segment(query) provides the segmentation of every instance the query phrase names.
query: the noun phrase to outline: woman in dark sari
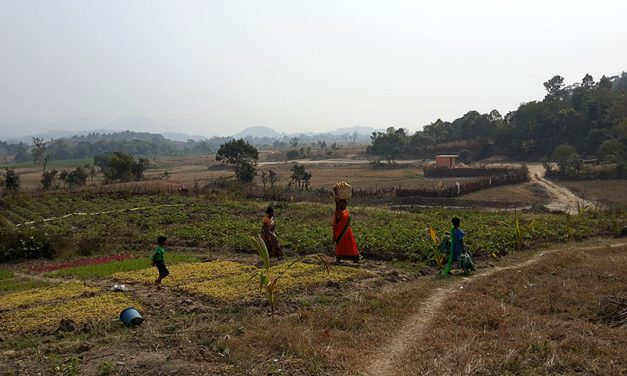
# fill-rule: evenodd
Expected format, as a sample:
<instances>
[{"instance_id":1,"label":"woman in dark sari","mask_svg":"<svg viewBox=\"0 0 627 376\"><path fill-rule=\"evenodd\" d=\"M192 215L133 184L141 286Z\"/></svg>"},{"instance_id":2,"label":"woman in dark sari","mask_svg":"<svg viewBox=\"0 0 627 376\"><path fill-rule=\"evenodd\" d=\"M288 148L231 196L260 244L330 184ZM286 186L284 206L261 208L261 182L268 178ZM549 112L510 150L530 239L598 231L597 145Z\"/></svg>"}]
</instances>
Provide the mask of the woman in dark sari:
<instances>
[{"instance_id":1,"label":"woman in dark sari","mask_svg":"<svg viewBox=\"0 0 627 376\"><path fill-rule=\"evenodd\" d=\"M284 255L279 242L278 238L276 234L276 226L274 218L274 209L271 204L266 211L266 215L263 220L262 228L261 232L261 236L263 240L266 245L270 257L283 258Z\"/></svg>"}]
</instances>

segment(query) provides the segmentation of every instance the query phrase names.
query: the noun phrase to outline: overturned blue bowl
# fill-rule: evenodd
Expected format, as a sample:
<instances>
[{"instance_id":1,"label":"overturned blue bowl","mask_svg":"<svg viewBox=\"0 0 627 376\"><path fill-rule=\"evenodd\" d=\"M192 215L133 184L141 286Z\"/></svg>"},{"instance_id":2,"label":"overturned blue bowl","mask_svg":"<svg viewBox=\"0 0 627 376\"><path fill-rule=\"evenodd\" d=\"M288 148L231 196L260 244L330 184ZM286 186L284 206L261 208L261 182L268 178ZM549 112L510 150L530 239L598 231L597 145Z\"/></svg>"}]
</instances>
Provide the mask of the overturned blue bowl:
<instances>
[{"instance_id":1,"label":"overturned blue bowl","mask_svg":"<svg viewBox=\"0 0 627 376\"><path fill-rule=\"evenodd\" d=\"M120 320L127 326L135 325L139 325L143 322L143 318L137 310L133 307L128 307L121 311L120 316Z\"/></svg>"}]
</instances>

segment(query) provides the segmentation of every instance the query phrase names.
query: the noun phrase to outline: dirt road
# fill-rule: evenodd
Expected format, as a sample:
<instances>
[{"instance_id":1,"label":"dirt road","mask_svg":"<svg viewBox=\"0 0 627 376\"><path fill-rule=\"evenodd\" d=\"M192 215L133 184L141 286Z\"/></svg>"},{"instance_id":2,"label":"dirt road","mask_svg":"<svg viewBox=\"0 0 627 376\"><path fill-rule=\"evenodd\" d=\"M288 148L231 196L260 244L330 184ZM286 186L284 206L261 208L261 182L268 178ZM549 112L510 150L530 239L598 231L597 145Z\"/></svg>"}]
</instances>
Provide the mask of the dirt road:
<instances>
[{"instance_id":1,"label":"dirt road","mask_svg":"<svg viewBox=\"0 0 627 376\"><path fill-rule=\"evenodd\" d=\"M506 267L498 267L483 271L464 278L459 282L448 287L439 289L419 307L417 311L406 319L404 324L392 338L390 342L381 347L368 358L374 360L363 369L362 375L390 376L403 374L398 370L403 368L404 361L407 357L407 353L411 345L419 341L421 337L430 326L443 302L464 288L464 284L479 278L486 277L500 272L519 269L533 264L539 261L548 254L565 250L563 247L538 253L526 261ZM579 250L597 250L606 249L608 245L589 247L580 247ZM624 247L627 243L622 242L609 245L611 247Z\"/></svg>"},{"instance_id":2,"label":"dirt road","mask_svg":"<svg viewBox=\"0 0 627 376\"><path fill-rule=\"evenodd\" d=\"M528 164L530 179L546 190L550 197L551 201L545 206L552 210L560 210L572 214L576 214L579 207L583 206L588 207L595 207L599 205L598 203L586 200L576 195L565 187L544 178L545 171L543 166L540 164Z\"/></svg>"}]
</instances>

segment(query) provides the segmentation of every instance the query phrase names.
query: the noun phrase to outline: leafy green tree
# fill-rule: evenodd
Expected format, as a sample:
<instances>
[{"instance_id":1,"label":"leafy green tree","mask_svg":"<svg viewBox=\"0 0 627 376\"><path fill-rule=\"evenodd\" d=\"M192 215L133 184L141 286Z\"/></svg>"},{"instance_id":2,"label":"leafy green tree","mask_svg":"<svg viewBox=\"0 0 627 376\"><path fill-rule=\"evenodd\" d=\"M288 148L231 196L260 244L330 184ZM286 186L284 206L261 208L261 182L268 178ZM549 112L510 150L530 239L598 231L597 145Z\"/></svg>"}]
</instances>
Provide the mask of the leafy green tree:
<instances>
[{"instance_id":1,"label":"leafy green tree","mask_svg":"<svg viewBox=\"0 0 627 376\"><path fill-rule=\"evenodd\" d=\"M384 157L388 162L389 165L403 154L405 143L406 134L404 129L400 128L398 130L393 127L389 127L385 133L381 132L374 132L371 136L372 145L367 148L367 153Z\"/></svg>"},{"instance_id":2,"label":"leafy green tree","mask_svg":"<svg viewBox=\"0 0 627 376\"><path fill-rule=\"evenodd\" d=\"M42 165L44 171L46 170L47 164L51 156L48 150L47 145L43 138L37 137L32 137L33 144L33 148L32 155L35 165Z\"/></svg>"},{"instance_id":3,"label":"leafy green tree","mask_svg":"<svg viewBox=\"0 0 627 376\"><path fill-rule=\"evenodd\" d=\"M235 175L241 182L251 182L257 173L255 168L258 158L258 150L253 146L242 139L228 141L221 145L215 157L217 161L233 166L235 170Z\"/></svg>"},{"instance_id":4,"label":"leafy green tree","mask_svg":"<svg viewBox=\"0 0 627 376\"><path fill-rule=\"evenodd\" d=\"M574 177L580 172L583 167L583 161L581 157L578 153L574 153L569 156L565 159L559 162L558 163L560 177Z\"/></svg>"},{"instance_id":5,"label":"leafy green tree","mask_svg":"<svg viewBox=\"0 0 627 376\"><path fill-rule=\"evenodd\" d=\"M492 122L503 120L503 118L501 114L495 109L494 109L489 113L488 118L488 120Z\"/></svg>"},{"instance_id":6,"label":"leafy green tree","mask_svg":"<svg viewBox=\"0 0 627 376\"><path fill-rule=\"evenodd\" d=\"M275 183L278 181L278 177L277 173L273 170L269 170L268 174L268 178L271 188L274 188Z\"/></svg>"},{"instance_id":7,"label":"leafy green tree","mask_svg":"<svg viewBox=\"0 0 627 376\"><path fill-rule=\"evenodd\" d=\"M563 98L565 93L564 86L564 77L557 75L547 81L543 84L547 92L547 97L552 98L559 99Z\"/></svg>"},{"instance_id":8,"label":"leafy green tree","mask_svg":"<svg viewBox=\"0 0 627 376\"><path fill-rule=\"evenodd\" d=\"M586 89L593 89L596 85L593 78L590 74L586 74L583 78L582 80L581 87L585 88Z\"/></svg>"},{"instance_id":9,"label":"leafy green tree","mask_svg":"<svg viewBox=\"0 0 627 376\"><path fill-rule=\"evenodd\" d=\"M313 174L306 172L304 165L298 164L294 164L291 169L292 173L291 177L291 184L296 184L298 190L308 189L310 180Z\"/></svg>"},{"instance_id":10,"label":"leafy green tree","mask_svg":"<svg viewBox=\"0 0 627 376\"><path fill-rule=\"evenodd\" d=\"M601 89L610 90L612 87L612 82L609 78L604 75L603 75L598 84L598 87Z\"/></svg>"},{"instance_id":11,"label":"leafy green tree","mask_svg":"<svg viewBox=\"0 0 627 376\"><path fill-rule=\"evenodd\" d=\"M607 140L602 143L599 147L598 151L598 155L601 160L607 162L623 162L625 158L625 147L621 141L615 140Z\"/></svg>"},{"instance_id":12,"label":"leafy green tree","mask_svg":"<svg viewBox=\"0 0 627 376\"><path fill-rule=\"evenodd\" d=\"M566 144L561 144L563 145L560 145L556 148L551 156L551 161L556 162L560 162L564 161L569 157L572 155L577 153L576 149L570 145Z\"/></svg>"},{"instance_id":13,"label":"leafy green tree","mask_svg":"<svg viewBox=\"0 0 627 376\"><path fill-rule=\"evenodd\" d=\"M100 167L107 183L116 181L125 182L133 180L141 180L145 171L149 168L149 160L144 158L140 158L137 160L131 155L120 152L114 152L114 153L103 155L99 155L94 158L95 164Z\"/></svg>"},{"instance_id":14,"label":"leafy green tree","mask_svg":"<svg viewBox=\"0 0 627 376\"><path fill-rule=\"evenodd\" d=\"M465 150L460 151L459 156L460 161L465 164L469 164L472 163L472 154L470 150L465 149Z\"/></svg>"}]
</instances>

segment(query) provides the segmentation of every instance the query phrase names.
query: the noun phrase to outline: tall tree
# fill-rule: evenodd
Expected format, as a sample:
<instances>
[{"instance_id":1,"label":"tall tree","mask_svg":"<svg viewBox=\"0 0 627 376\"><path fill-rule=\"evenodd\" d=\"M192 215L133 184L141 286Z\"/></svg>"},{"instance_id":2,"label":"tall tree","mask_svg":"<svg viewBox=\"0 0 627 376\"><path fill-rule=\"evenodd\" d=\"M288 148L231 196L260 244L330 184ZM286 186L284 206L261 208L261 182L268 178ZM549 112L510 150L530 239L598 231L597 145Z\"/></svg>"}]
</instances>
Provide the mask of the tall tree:
<instances>
[{"instance_id":1,"label":"tall tree","mask_svg":"<svg viewBox=\"0 0 627 376\"><path fill-rule=\"evenodd\" d=\"M242 139L229 141L221 145L216 155L216 161L233 166L235 170L235 174L238 180L245 182L251 182L257 173L255 168L258 158L258 150L253 146Z\"/></svg>"},{"instance_id":2,"label":"tall tree","mask_svg":"<svg viewBox=\"0 0 627 376\"><path fill-rule=\"evenodd\" d=\"M565 93L564 86L564 79L562 76L556 75L544 83L544 86L547 91L547 97L558 99L561 99Z\"/></svg>"},{"instance_id":3,"label":"tall tree","mask_svg":"<svg viewBox=\"0 0 627 376\"><path fill-rule=\"evenodd\" d=\"M35 165L43 165L43 171L45 171L47 166L48 161L50 157L47 147L47 144L42 137L33 137L32 139L33 145L33 149L32 153L33 159Z\"/></svg>"}]
</instances>

